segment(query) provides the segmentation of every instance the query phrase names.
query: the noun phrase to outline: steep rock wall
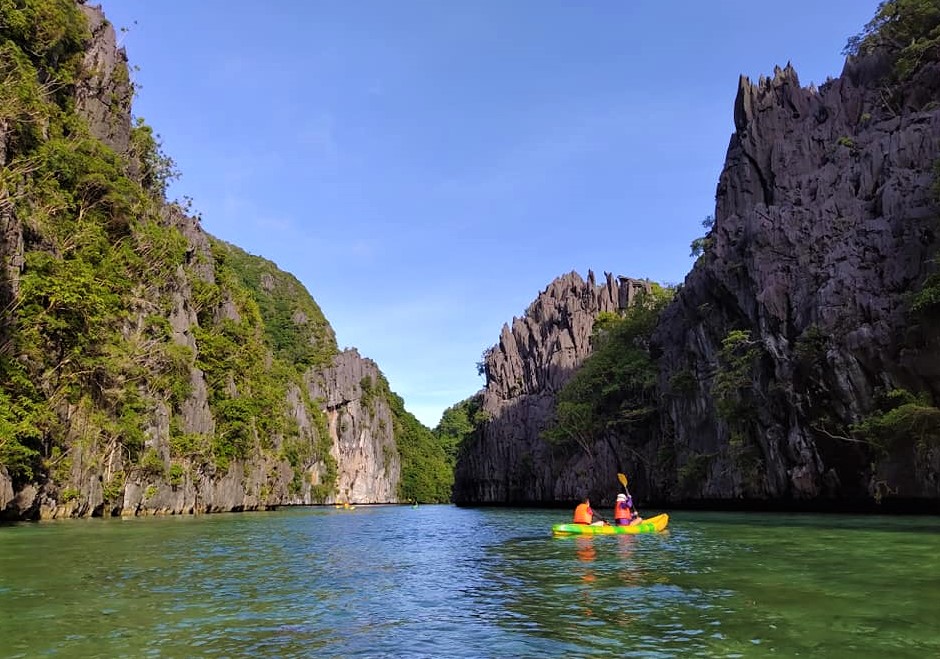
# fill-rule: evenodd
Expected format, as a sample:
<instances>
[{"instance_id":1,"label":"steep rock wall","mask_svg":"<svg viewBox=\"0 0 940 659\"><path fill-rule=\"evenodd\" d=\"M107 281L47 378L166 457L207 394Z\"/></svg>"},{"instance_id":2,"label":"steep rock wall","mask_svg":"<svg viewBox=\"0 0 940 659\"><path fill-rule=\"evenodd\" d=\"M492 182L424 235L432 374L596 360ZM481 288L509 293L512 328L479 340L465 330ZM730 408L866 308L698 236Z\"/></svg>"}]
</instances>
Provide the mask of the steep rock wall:
<instances>
[{"instance_id":1,"label":"steep rock wall","mask_svg":"<svg viewBox=\"0 0 940 659\"><path fill-rule=\"evenodd\" d=\"M131 128L131 104L133 96L133 89L130 80L125 49L116 47L116 36L112 24L106 20L100 8L81 4L80 8L85 16L92 36L83 63L83 69L86 73L76 85L75 98L77 110L86 120L93 135L119 154L128 151Z\"/></svg>"},{"instance_id":2,"label":"steep rock wall","mask_svg":"<svg viewBox=\"0 0 940 659\"><path fill-rule=\"evenodd\" d=\"M392 413L385 398L376 394L381 375L377 366L372 360L363 358L354 350L346 350L336 356L331 368L307 374L307 384L311 397L320 403L326 411L332 445L331 454L341 467L336 485L336 494L328 502L385 503L398 501L397 489L401 473L401 464L393 434Z\"/></svg>"},{"instance_id":3,"label":"steep rock wall","mask_svg":"<svg viewBox=\"0 0 940 659\"><path fill-rule=\"evenodd\" d=\"M871 412L878 393L901 388L938 395L940 364L934 325L909 313L909 294L918 289L930 271L936 247L938 208L931 196L932 169L940 154L939 68L930 64L900 90L890 91L879 81L888 63L875 57L848 61L842 76L817 89L803 88L790 65L753 84L742 76L735 105L735 127L718 187L712 243L661 320L656 341L662 348L662 384L670 424L664 441L673 442L680 469L696 460L704 478L680 488L667 480L649 486L663 498L823 500L859 501L891 497L937 499L940 495L940 451L915 447L911 437L901 437L883 458L851 438L850 426ZM722 342L733 329L747 331L758 356L740 395L751 402L750 418L723 419L716 413L715 377L722 369ZM669 380L678 373L693 373L696 386L690 391L670 391Z\"/></svg>"},{"instance_id":4,"label":"steep rock wall","mask_svg":"<svg viewBox=\"0 0 940 659\"><path fill-rule=\"evenodd\" d=\"M63 397L53 408L65 435L58 441L68 447L62 454L46 450L42 477L16 487L9 471L0 464L0 516L15 519L99 515L172 514L259 509L285 504L331 503L335 501L383 503L396 501L401 467L392 432L391 414L385 398L363 395L362 383L379 380L378 366L351 350L338 355L326 368L310 367L299 384L287 387L285 414L297 428L262 436L253 429L255 444L266 447L246 457L215 464L204 452L181 455L171 437L203 437L210 441L219 431L210 403L211 387L195 359L203 349L198 340L200 325L195 285L215 285L216 262L209 235L175 204L163 204L153 221L182 235L186 244L184 259L166 280L142 282L128 309L122 333L127 341L145 341L149 318L165 315L171 342L188 350L186 394L177 405L141 385L139 392L144 406L150 410L144 422L142 453L149 457L145 465L132 458L121 436L102 436L91 421L96 412L84 399ZM124 49L117 46L114 30L99 8L78 3L90 33L83 62L83 73L74 87L74 106L94 137L127 159L132 169L139 164L131 146L131 86ZM26 248L23 224L8 199L8 189L0 189L0 301L6 309L16 299ZM215 322L240 321L236 300L224 296L211 313ZM297 312L290 320L299 326L323 322L320 334L336 351L334 334L317 310L318 320ZM12 350L16 329L5 315L0 323L0 350ZM6 166L14 155L8 148L8 124L0 120L0 165ZM231 380L224 386L236 397L240 383ZM330 346L315 346L320 353Z\"/></svg>"},{"instance_id":5,"label":"steep rock wall","mask_svg":"<svg viewBox=\"0 0 940 659\"><path fill-rule=\"evenodd\" d=\"M572 454L547 444L540 436L553 419L555 396L591 352L590 340L595 319L602 312L616 312L629 306L639 291L648 289L648 282L607 274L603 283L597 284L593 273L589 272L586 281L573 272L556 279L533 302L522 317L503 327L499 343L487 352L484 363L487 383L483 393L482 412L487 419L476 438L462 449L455 473L454 498L455 503L543 503L558 500L572 500L590 490L598 501L604 490L596 483L614 481L617 467L616 450L606 444L597 447L593 460L582 454Z\"/></svg>"},{"instance_id":6,"label":"steep rock wall","mask_svg":"<svg viewBox=\"0 0 940 659\"><path fill-rule=\"evenodd\" d=\"M734 106L735 128L717 190L715 220L703 254L659 320L650 351L659 368L660 425L644 438L612 437L597 440L593 463L584 455L560 457L538 437L552 416L555 393L590 352L586 338L592 313L610 308L565 278L552 284L524 318L503 329L500 344L487 355L484 406L490 417L459 457L454 497L459 504L569 501L582 491L601 503L612 494L613 464L621 465L644 500L668 504L848 508L895 500L901 506L935 508L940 500L940 447L903 432L880 447L858 438L854 425L870 416L888 391L903 389L926 397L934 406L940 398L940 343L936 316L911 313L911 297L934 271L940 213L934 191L940 148L940 64L928 63L902 85L889 86L884 77L892 63L877 54L847 61L843 76L818 87L803 88L790 65L755 83L742 76ZM571 307L583 314L579 331L573 331ZM555 352L571 357L553 363Z\"/></svg>"}]
</instances>

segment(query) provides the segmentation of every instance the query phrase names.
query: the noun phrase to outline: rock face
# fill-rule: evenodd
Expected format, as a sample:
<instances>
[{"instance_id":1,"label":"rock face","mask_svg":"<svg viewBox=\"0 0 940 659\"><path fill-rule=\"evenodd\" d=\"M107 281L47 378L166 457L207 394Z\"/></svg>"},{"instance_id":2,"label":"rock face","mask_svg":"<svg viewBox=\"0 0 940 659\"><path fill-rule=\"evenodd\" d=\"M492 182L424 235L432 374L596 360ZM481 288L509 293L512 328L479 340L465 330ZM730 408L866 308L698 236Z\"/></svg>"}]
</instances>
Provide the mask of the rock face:
<instances>
[{"instance_id":1,"label":"rock face","mask_svg":"<svg viewBox=\"0 0 940 659\"><path fill-rule=\"evenodd\" d=\"M735 105L735 129L719 184L712 244L661 319L656 340L662 349L662 386L679 468L696 459L707 476L681 494L693 498L857 501L885 497L934 500L940 497L940 453L936 448L914 447L912 437L902 437L883 459L851 439L850 426L871 412L878 393L901 388L935 397L940 393L940 360L932 324L909 314L909 293L919 289L932 267L939 210L931 195L934 163L940 153L940 68L931 64L891 98L878 82L887 65L876 58L848 61L842 76L816 89L802 87L790 65L755 84L742 77ZM715 373L721 370L722 341L733 330L747 330L758 354L741 395L754 402L751 419L719 419L713 392ZM669 391L669 380L680 372L694 375L695 387L683 392ZM648 484L663 497L678 496L662 481ZM743 460L733 437L743 438L750 458Z\"/></svg>"},{"instance_id":2,"label":"rock face","mask_svg":"<svg viewBox=\"0 0 940 659\"><path fill-rule=\"evenodd\" d=\"M86 18L92 37L82 66L87 75L77 83L75 93L76 109L86 120L93 135L118 153L126 152L129 144L131 125L131 104L133 96L133 89L129 78L126 53L123 48L116 48L116 37L113 26L106 20L100 8L79 5Z\"/></svg>"},{"instance_id":3,"label":"rock face","mask_svg":"<svg viewBox=\"0 0 940 659\"><path fill-rule=\"evenodd\" d=\"M578 490L609 498L615 491L611 465L621 462L631 475L631 489L647 502L758 506L779 505L845 508L889 501L936 510L940 499L940 445L905 433L878 447L858 438L853 426L873 413L886 393L903 388L935 406L940 399L940 342L936 317L911 313L911 297L936 269L938 219L935 166L940 156L940 65L930 62L904 84L889 89L882 80L890 64L882 55L848 60L841 77L817 88L803 88L790 65L755 83L742 76L735 102L735 126L718 186L715 220L703 254L660 318L650 350L659 367L660 427L641 442L625 437L599 440L594 465L583 456L562 465L539 436L552 414L553 395L589 353L590 320L597 311L619 308L623 287L609 278L600 295L571 275L553 283L486 357L485 405L491 417L459 459L454 497L458 503L546 503L572 499Z\"/></svg>"},{"instance_id":4,"label":"rock face","mask_svg":"<svg viewBox=\"0 0 940 659\"><path fill-rule=\"evenodd\" d=\"M283 414L288 421L267 434L259 431L255 419L247 432L254 444L248 455L215 462L205 444L195 449L179 449L179 441L213 441L219 434L218 405L212 406L213 389L196 358L207 349L200 341L200 313L210 315L212 323L240 323L246 302L231 298L231 288L220 288L223 298L211 304L199 300L197 288L217 285L218 253L199 223L175 205L162 204L152 220L185 240L185 258L168 277L142 283L129 308L122 334L128 342L139 341L154 317L163 316L169 340L185 357L185 393L177 403L153 393L155 387L141 386L138 392L144 409L140 455L132 459L125 438L114 432L85 431L102 426L91 418L102 414L88 403L88 396L62 397L52 408L60 428L56 449L43 448L43 472L29 482L16 482L7 468L0 463L0 518L24 519L71 516L169 514L260 509L284 504L397 502L401 468L389 403L376 385L382 377L375 363L350 350L337 355L334 333L301 284L285 273L266 271L258 287L270 292L279 278L294 288L284 298L306 297L308 313L296 311L287 320L295 326L309 328L306 363L315 363L323 355L336 355L326 367L312 365L286 390ZM132 93L124 50L117 47L114 30L98 8L78 4L92 34L84 55L84 70L74 88L74 106L93 136L119 154L128 157L131 140L130 104ZM16 298L26 249L23 226L5 188L0 190L0 302L6 310ZM0 319L0 352L15 346L16 323L5 314ZM0 118L0 164L6 166L12 157L8 136L10 127ZM245 383L230 377L222 386L234 401ZM156 367L141 379L155 379L160 375ZM267 355L260 368L270 368L273 355ZM130 168L140 164L133 155L126 158Z\"/></svg>"},{"instance_id":5,"label":"rock face","mask_svg":"<svg viewBox=\"0 0 940 659\"><path fill-rule=\"evenodd\" d=\"M100 454L76 446L71 453L71 473L63 483L28 486L15 493L7 471L0 467L0 507L8 518L51 518L96 515L126 515L185 514L266 509L278 505L353 503L397 503L401 468L400 458L392 431L392 415L386 399L370 392L381 377L377 364L349 349L337 355L331 368L310 370L305 377L306 393L326 415L327 427L322 430L308 414L302 391L295 389L287 393L291 414L298 424L301 440L312 445L322 441L318 434L326 430L330 459L309 461L299 487L295 486L295 472L286 461L262 456L233 462L227 470L187 470L177 483L131 468L117 446L106 454L102 469ZM187 403L194 412L185 416L191 428L213 429L214 422L205 399L205 384L197 370L193 379L201 385ZM116 473L128 472L118 499L110 500L103 491ZM164 432L154 431L151 444L169 465L170 450ZM331 468L336 471L336 479L326 496L320 497L314 491ZM62 493L71 489L75 494L64 501Z\"/></svg>"},{"instance_id":6,"label":"rock face","mask_svg":"<svg viewBox=\"0 0 940 659\"><path fill-rule=\"evenodd\" d=\"M356 350L347 350L337 355L331 368L308 374L307 385L312 399L321 401L326 411L332 445L331 454L338 464L342 466L336 486L336 494L329 502L385 503L398 501L397 488L401 473L401 464L393 434L392 413L385 398L376 394L381 375L377 366L372 360L362 358Z\"/></svg>"},{"instance_id":7,"label":"rock face","mask_svg":"<svg viewBox=\"0 0 940 659\"><path fill-rule=\"evenodd\" d=\"M629 307L638 292L649 288L648 282L607 274L603 284L598 285L591 271L586 281L573 271L553 281L533 302L522 317L503 327L499 343L487 352L484 363L487 383L483 393L482 412L488 419L479 436L470 446L464 446L455 473L454 498L455 503L538 503L574 499L582 493L597 489L594 478L606 473L609 482L615 482L616 465L607 446L599 446L593 462L585 455L570 455L557 451L539 436L553 419L555 396L591 352L590 340L595 319L602 312L616 312Z\"/></svg>"}]
</instances>

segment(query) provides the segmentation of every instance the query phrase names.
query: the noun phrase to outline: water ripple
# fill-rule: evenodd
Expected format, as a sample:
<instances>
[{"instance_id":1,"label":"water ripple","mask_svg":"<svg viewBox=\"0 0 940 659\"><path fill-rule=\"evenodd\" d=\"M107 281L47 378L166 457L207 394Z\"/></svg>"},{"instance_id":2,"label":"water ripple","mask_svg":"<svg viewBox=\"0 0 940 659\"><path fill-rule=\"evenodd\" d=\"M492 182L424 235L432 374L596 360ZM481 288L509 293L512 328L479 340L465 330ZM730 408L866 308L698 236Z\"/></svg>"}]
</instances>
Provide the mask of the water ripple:
<instances>
[{"instance_id":1,"label":"water ripple","mask_svg":"<svg viewBox=\"0 0 940 659\"><path fill-rule=\"evenodd\" d=\"M448 506L358 507L355 511L309 508L272 513L133 520L78 520L0 527L0 656L112 657L117 656L437 657L574 656L649 657L859 654L920 657L940 654L940 640L930 605L940 590L940 533L923 518L908 528L903 520L882 520L885 530L850 519L808 516L799 519L725 514L673 515L670 532L654 536L552 538L547 530L560 517L556 511L459 509Z\"/></svg>"}]
</instances>

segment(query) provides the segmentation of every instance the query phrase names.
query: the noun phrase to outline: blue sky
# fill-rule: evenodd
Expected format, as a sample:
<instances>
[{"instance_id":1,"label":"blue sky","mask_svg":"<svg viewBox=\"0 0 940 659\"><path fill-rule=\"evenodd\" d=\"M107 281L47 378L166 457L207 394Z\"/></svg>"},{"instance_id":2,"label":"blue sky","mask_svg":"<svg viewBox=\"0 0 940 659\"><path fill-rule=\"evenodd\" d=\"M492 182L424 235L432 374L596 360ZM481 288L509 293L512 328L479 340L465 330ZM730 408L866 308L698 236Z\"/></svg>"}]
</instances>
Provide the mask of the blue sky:
<instances>
[{"instance_id":1,"label":"blue sky","mask_svg":"<svg viewBox=\"0 0 940 659\"><path fill-rule=\"evenodd\" d=\"M844 42L873 16L878 0L704 1L371 0L367 1L101 0L106 14L119 29L140 89L133 109L153 126L182 173L169 196L190 196L207 232L271 260L303 281L335 329L339 343L375 360L411 412L432 428L443 410L483 387L474 364L511 321L556 277L567 272L605 271L667 283L681 283L690 268L689 242L703 233L700 221L714 211L714 193L733 126L733 105L739 73L756 79L791 61L804 85L840 75Z\"/></svg>"}]
</instances>

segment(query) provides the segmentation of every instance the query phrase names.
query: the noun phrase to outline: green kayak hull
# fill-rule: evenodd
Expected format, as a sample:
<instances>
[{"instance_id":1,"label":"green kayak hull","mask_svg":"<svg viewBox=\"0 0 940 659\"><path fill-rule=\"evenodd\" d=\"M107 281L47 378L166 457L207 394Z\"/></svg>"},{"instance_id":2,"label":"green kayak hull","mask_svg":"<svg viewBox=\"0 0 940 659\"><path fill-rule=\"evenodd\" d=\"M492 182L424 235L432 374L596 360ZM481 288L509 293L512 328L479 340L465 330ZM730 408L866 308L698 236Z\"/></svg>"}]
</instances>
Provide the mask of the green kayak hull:
<instances>
[{"instance_id":1,"label":"green kayak hull","mask_svg":"<svg viewBox=\"0 0 940 659\"><path fill-rule=\"evenodd\" d=\"M628 526L608 525L599 526L572 523L556 524L552 526L552 533L556 536L583 535L626 535L661 532L668 526L668 514L661 514L645 520L638 524Z\"/></svg>"}]
</instances>

